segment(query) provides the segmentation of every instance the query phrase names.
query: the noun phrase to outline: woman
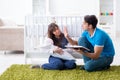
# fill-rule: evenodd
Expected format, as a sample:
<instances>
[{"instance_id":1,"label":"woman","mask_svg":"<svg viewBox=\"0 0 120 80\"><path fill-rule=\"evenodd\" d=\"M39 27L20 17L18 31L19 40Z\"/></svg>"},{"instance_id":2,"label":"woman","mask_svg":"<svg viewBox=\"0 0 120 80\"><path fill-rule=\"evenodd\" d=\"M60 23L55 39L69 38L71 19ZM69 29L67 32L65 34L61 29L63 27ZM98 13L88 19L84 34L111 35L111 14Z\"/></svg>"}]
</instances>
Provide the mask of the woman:
<instances>
[{"instance_id":1,"label":"woman","mask_svg":"<svg viewBox=\"0 0 120 80\"><path fill-rule=\"evenodd\" d=\"M68 69L72 69L76 68L76 64L74 59L70 58L71 59L64 59L60 57L61 54L61 56L66 53L63 52L65 52L64 49L65 49L65 45L69 44L68 43L68 42L64 35L60 30L57 24L53 23L52 23L48 25L48 38L49 38L53 41L54 49L52 49L52 52L50 53L52 53L49 58L49 63L43 64L41 67L41 68L51 70L59 70ZM31 68L39 67L41 66L34 66Z\"/></svg>"}]
</instances>

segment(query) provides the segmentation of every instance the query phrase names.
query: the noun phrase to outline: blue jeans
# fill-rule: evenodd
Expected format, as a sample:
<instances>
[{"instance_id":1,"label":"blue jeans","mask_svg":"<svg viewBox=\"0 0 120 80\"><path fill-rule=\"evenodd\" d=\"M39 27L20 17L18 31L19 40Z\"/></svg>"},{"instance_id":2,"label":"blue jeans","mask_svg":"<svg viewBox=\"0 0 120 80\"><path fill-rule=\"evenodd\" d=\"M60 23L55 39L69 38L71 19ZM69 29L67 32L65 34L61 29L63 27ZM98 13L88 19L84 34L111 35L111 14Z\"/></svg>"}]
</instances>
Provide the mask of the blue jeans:
<instances>
[{"instance_id":1,"label":"blue jeans","mask_svg":"<svg viewBox=\"0 0 120 80\"><path fill-rule=\"evenodd\" d=\"M72 69L76 68L76 65L75 60L64 60L56 57L50 56L49 59L49 63L43 64L42 67L43 69L54 70L59 70L68 69Z\"/></svg>"},{"instance_id":2,"label":"blue jeans","mask_svg":"<svg viewBox=\"0 0 120 80\"><path fill-rule=\"evenodd\" d=\"M85 64L84 67L84 69L90 72L93 71L98 71L106 69L105 68L110 66L110 65L113 61L113 56L109 57L105 56L100 57L97 59L92 59L84 55L83 54L83 59ZM94 48L91 44L85 37L81 37L80 39L79 37L78 44L79 45L86 47L90 49L90 52L91 54L94 53Z\"/></svg>"}]
</instances>

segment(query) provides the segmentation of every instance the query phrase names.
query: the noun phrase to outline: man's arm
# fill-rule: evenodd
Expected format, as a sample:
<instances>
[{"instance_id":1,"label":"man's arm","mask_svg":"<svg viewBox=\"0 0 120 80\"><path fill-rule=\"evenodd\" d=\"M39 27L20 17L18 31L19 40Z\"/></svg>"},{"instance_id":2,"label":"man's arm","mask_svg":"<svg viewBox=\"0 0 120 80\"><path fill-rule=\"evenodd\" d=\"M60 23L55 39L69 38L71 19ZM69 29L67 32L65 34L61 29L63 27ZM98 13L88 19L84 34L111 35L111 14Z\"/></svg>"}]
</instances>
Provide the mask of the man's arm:
<instances>
[{"instance_id":1,"label":"man's arm","mask_svg":"<svg viewBox=\"0 0 120 80\"><path fill-rule=\"evenodd\" d=\"M103 49L103 47L99 46L100 47L96 46L94 48L94 53L92 53L86 52L86 53L81 50L77 50L79 53L84 55L92 59L98 59Z\"/></svg>"}]
</instances>

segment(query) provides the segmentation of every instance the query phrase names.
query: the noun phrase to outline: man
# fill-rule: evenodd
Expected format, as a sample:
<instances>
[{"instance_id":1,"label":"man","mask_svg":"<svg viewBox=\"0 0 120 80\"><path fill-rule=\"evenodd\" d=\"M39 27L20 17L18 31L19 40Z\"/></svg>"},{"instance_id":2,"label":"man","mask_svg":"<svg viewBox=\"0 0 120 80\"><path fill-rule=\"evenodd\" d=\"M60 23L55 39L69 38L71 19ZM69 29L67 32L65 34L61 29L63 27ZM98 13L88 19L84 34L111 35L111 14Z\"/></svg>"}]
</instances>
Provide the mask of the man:
<instances>
[{"instance_id":1,"label":"man","mask_svg":"<svg viewBox=\"0 0 120 80\"><path fill-rule=\"evenodd\" d=\"M84 21L82 25L84 32L82 33L82 37L80 38L79 39L77 44L75 40L74 42L68 35L67 32L66 28L64 31L64 34L66 38L67 39L69 39L67 40L73 44L73 45L76 44L86 47L92 50L90 52L81 50L82 49L76 50L77 51L81 54L83 55L84 63L85 63L84 66L83 66L80 68L90 72L94 71L98 71L108 69L110 68L110 64L112 63L114 56L115 52L113 44L111 39L108 35L107 33L106 33L102 30L96 27L96 26L98 22L98 21L95 15L88 15L84 17Z\"/></svg>"}]
</instances>

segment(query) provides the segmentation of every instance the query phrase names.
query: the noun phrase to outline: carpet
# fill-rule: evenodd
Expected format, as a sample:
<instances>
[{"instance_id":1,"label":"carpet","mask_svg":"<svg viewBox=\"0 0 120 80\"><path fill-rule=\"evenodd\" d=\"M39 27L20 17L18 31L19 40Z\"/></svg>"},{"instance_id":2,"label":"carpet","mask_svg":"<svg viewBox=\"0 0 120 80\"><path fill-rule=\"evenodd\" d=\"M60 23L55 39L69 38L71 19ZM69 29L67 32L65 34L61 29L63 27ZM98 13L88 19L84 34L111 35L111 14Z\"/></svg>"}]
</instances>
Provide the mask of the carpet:
<instances>
[{"instance_id":1,"label":"carpet","mask_svg":"<svg viewBox=\"0 0 120 80\"><path fill-rule=\"evenodd\" d=\"M120 80L120 66L112 66L109 70L101 71L93 72L89 72L82 70L79 69L79 65L76 69L70 70L51 70L35 69L30 69L30 65L21 65L15 64L13 65L9 68L0 76L0 80Z\"/></svg>"}]
</instances>

